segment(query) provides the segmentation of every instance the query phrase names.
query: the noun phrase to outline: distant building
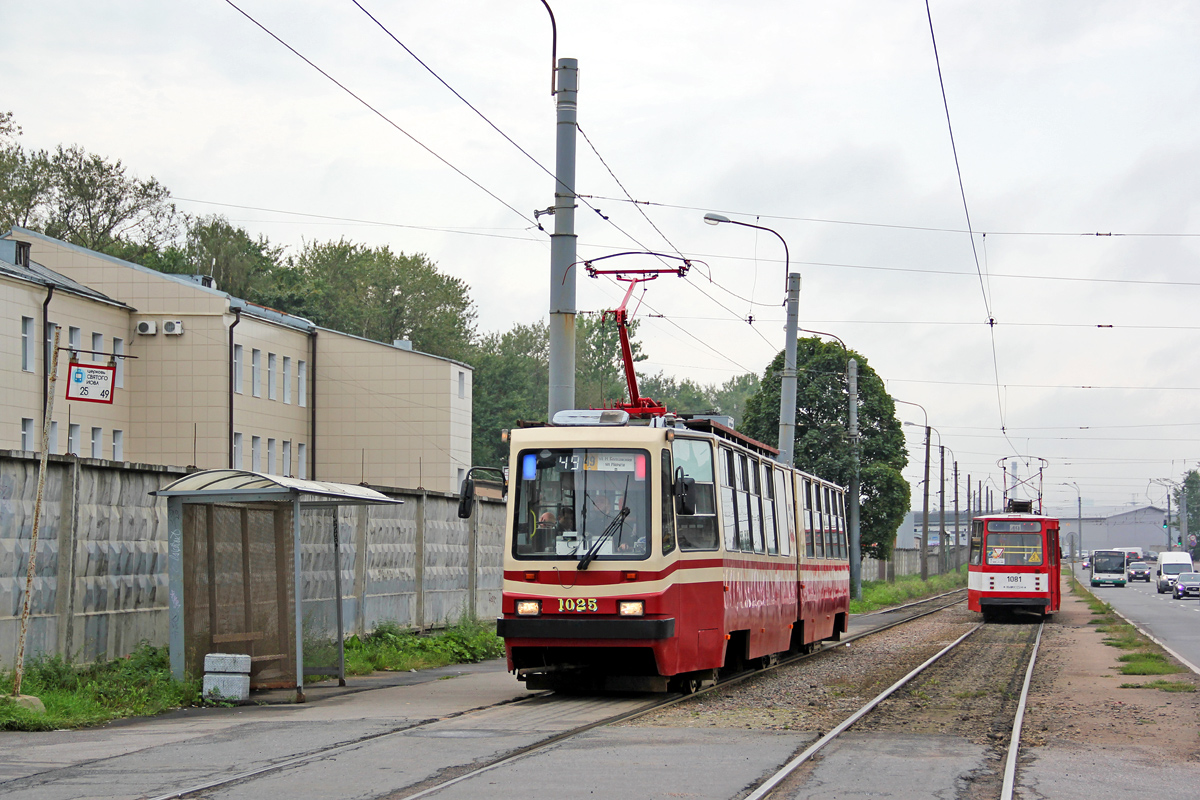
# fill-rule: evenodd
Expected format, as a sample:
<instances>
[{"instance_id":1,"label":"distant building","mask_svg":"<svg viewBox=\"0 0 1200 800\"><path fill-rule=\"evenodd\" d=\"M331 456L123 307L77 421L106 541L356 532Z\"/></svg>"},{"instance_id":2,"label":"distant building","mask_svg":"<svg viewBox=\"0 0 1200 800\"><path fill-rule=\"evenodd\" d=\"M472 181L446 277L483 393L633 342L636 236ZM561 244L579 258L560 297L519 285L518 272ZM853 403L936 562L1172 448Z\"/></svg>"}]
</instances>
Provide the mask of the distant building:
<instances>
[{"instance_id":1,"label":"distant building","mask_svg":"<svg viewBox=\"0 0 1200 800\"><path fill-rule=\"evenodd\" d=\"M207 468L232 467L294 477L454 492L471 460L472 369L463 363L414 351L404 345L375 342L314 325L310 321L231 297L204 276L169 275L16 227L0 241L0 367L0 449L40 451L54 325L79 363L116 363L116 386L112 405L65 401L68 353L61 351L49 451L119 461Z\"/></svg>"}]
</instances>

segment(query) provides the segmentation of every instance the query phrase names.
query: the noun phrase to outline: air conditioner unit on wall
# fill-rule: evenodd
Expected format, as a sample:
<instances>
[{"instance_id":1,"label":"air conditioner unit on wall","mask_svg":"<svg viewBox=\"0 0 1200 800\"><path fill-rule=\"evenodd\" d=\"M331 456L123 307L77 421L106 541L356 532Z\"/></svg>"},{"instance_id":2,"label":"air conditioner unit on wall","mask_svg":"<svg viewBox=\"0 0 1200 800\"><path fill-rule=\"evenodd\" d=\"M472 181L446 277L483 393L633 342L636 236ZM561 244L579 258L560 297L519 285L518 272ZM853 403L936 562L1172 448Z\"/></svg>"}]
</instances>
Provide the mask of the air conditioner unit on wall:
<instances>
[{"instance_id":1,"label":"air conditioner unit on wall","mask_svg":"<svg viewBox=\"0 0 1200 800\"><path fill-rule=\"evenodd\" d=\"M157 332L157 327L155 322L150 320L142 320L137 323L136 332L141 335L155 335Z\"/></svg>"},{"instance_id":2,"label":"air conditioner unit on wall","mask_svg":"<svg viewBox=\"0 0 1200 800\"><path fill-rule=\"evenodd\" d=\"M163 320L163 333L167 335L181 335L183 332L182 320Z\"/></svg>"}]
</instances>

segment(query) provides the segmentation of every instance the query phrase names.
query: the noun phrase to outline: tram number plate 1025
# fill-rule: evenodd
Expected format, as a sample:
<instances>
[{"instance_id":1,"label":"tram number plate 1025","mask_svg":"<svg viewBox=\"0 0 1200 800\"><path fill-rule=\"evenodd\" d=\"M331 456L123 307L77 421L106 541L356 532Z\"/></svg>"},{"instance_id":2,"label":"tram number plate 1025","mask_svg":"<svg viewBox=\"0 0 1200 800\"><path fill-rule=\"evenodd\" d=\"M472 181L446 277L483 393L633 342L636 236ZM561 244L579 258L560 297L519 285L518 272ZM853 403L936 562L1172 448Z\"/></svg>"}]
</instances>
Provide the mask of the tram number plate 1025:
<instances>
[{"instance_id":1,"label":"tram number plate 1025","mask_svg":"<svg viewBox=\"0 0 1200 800\"><path fill-rule=\"evenodd\" d=\"M563 613L575 613L598 612L598 600L595 598L558 598L558 612Z\"/></svg>"}]
</instances>

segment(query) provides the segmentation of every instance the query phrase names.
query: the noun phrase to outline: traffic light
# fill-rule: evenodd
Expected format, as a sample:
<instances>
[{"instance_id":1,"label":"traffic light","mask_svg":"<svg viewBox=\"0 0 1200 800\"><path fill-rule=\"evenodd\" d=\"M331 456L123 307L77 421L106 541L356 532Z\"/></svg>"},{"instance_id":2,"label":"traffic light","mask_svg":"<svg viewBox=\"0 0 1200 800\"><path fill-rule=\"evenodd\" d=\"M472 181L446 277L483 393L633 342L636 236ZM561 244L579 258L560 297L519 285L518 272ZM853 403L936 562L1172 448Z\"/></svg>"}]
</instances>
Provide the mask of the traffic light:
<instances>
[{"instance_id":1,"label":"traffic light","mask_svg":"<svg viewBox=\"0 0 1200 800\"><path fill-rule=\"evenodd\" d=\"M1168 528L1168 518L1164 517L1162 524L1162 526L1164 529Z\"/></svg>"}]
</instances>

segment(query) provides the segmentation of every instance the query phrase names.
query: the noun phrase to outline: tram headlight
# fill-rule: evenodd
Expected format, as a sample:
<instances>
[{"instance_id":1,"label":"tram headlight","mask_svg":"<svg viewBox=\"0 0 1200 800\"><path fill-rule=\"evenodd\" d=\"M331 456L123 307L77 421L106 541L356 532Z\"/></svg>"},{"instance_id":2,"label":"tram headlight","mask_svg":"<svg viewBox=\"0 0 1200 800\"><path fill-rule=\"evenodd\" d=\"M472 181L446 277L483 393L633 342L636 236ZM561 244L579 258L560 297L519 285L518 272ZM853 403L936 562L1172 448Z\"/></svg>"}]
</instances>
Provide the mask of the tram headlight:
<instances>
[{"instance_id":1,"label":"tram headlight","mask_svg":"<svg viewBox=\"0 0 1200 800\"><path fill-rule=\"evenodd\" d=\"M620 616L644 616L644 600L625 600L620 602L618 607Z\"/></svg>"},{"instance_id":2,"label":"tram headlight","mask_svg":"<svg viewBox=\"0 0 1200 800\"><path fill-rule=\"evenodd\" d=\"M540 600L518 600L516 603L516 612L518 616L536 616L540 614Z\"/></svg>"}]
</instances>

